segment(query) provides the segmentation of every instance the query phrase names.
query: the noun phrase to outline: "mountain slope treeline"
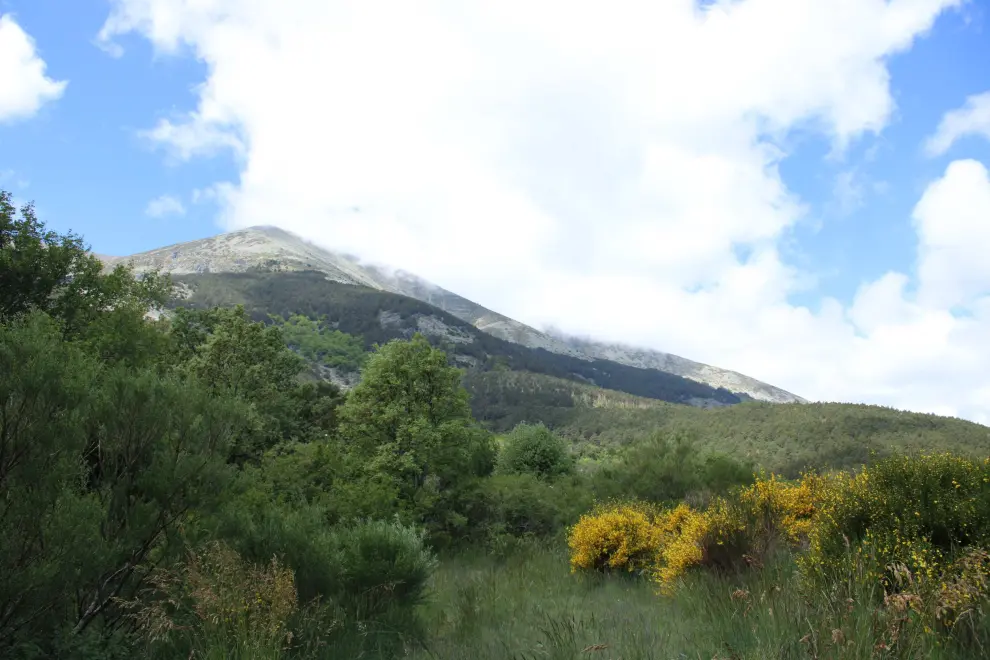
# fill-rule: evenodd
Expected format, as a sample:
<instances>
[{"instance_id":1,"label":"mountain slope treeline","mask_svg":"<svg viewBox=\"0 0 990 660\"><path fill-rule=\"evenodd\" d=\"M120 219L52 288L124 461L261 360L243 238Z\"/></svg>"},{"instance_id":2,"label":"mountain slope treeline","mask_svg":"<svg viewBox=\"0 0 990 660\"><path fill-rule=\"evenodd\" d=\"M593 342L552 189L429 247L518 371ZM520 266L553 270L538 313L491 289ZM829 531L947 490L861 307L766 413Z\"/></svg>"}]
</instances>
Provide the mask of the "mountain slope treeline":
<instances>
[{"instance_id":1,"label":"mountain slope treeline","mask_svg":"<svg viewBox=\"0 0 990 660\"><path fill-rule=\"evenodd\" d=\"M324 274L313 271L277 272L217 273L173 276L174 281L185 290L185 295L171 304L202 308L242 304L254 319L267 320L270 314L285 318L296 313L315 319L324 318L337 330L362 338L367 348L397 338L409 338L414 332L422 332L462 364L475 369L488 370L498 366L590 383L601 387L665 401L706 405L725 405L739 403L742 399L738 395L681 377L651 369L642 369L604 360L591 361L508 342L480 331L469 324L426 303L404 296L364 287L330 281Z\"/></svg>"},{"instance_id":2,"label":"mountain slope treeline","mask_svg":"<svg viewBox=\"0 0 990 660\"><path fill-rule=\"evenodd\" d=\"M700 449L724 452L736 458L792 477L805 468L848 468L886 456L936 448L976 457L990 456L990 428L963 420L869 405L836 403L773 404L764 402L745 402L737 405L706 410L633 396L539 374L494 371L466 373L464 383L471 395L474 416L498 433L524 422L543 422L573 443L579 453L599 459L637 444L652 434L686 433Z\"/></svg>"}]
</instances>

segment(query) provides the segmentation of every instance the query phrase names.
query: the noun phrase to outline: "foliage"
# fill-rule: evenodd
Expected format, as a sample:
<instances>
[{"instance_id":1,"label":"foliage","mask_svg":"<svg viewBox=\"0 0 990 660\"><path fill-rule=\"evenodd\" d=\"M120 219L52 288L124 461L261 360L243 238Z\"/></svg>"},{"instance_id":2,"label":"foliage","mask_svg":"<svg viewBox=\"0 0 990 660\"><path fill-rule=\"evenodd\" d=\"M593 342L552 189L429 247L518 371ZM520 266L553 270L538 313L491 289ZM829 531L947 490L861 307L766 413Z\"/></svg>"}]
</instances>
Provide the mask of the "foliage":
<instances>
[{"instance_id":1,"label":"foliage","mask_svg":"<svg viewBox=\"0 0 990 660\"><path fill-rule=\"evenodd\" d=\"M540 478L551 479L573 471L574 459L570 456L568 443L541 424L520 424L502 438L498 461L498 470L506 474L532 474Z\"/></svg>"},{"instance_id":2,"label":"foliage","mask_svg":"<svg viewBox=\"0 0 990 660\"><path fill-rule=\"evenodd\" d=\"M241 307L206 310L177 309L169 323L173 370L206 384L215 395L238 398L250 404L249 417L253 431L241 436L233 457L239 462L259 460L262 453L283 442L304 441L328 435L336 428L337 418L336 410L342 399L339 389L329 383L301 383L298 377L304 361L289 349L279 328L252 321Z\"/></svg>"},{"instance_id":3,"label":"foliage","mask_svg":"<svg viewBox=\"0 0 990 660\"><path fill-rule=\"evenodd\" d=\"M495 455L494 444L489 434L477 426L471 416L466 393L460 382L461 372L447 364L447 356L418 335L408 342L393 341L380 348L369 360L360 383L340 408L339 432L355 477L353 488L361 490L368 484L375 485L394 497L389 510L376 512L380 517L398 513L406 521L424 524L432 534L452 538L466 522L457 504L464 488L475 479L492 473Z\"/></svg>"},{"instance_id":4,"label":"foliage","mask_svg":"<svg viewBox=\"0 0 990 660\"><path fill-rule=\"evenodd\" d=\"M510 538L517 539L531 537L541 538L554 536L575 520L592 503L585 482L579 478L564 478L549 482L530 473L515 474L497 474L483 482L478 494L483 501L474 513L477 518L484 520L487 528L485 534L490 550L495 550L498 544L506 542Z\"/></svg>"},{"instance_id":5,"label":"foliage","mask_svg":"<svg viewBox=\"0 0 990 660\"><path fill-rule=\"evenodd\" d=\"M739 403L739 397L723 389L716 389L688 379L655 370L638 368L604 360L590 361L511 343L479 331L470 324L421 301L373 289L328 281L323 272L254 273L213 273L177 276L175 281L187 286L193 293L180 304L204 308L242 304L256 320L264 320L273 315L284 318L297 314L313 319L324 319L340 331L363 339L366 349L396 339L410 339L419 329L419 319L432 317L471 341L450 343L441 335L430 338L435 344L450 352L455 360L497 371L501 363L516 371L527 371L582 382L591 382L603 387L668 401L685 402L694 399L710 399L726 403ZM538 422L542 419L516 419L508 428L520 421Z\"/></svg>"},{"instance_id":6,"label":"foliage","mask_svg":"<svg viewBox=\"0 0 990 660\"><path fill-rule=\"evenodd\" d=\"M711 409L671 404L534 373L471 371L465 376L465 386L471 394L474 414L496 432L507 431L520 421L541 422L571 442L575 455L607 464L625 451L653 443L653 436L672 440L681 435L700 453L726 456L741 463L750 474L753 465L792 479L805 472L826 469L850 469L886 457L937 449L971 457L990 456L990 428L967 421L928 414L906 412L878 406L832 403L782 404L751 402ZM644 446L638 457L648 457L653 448ZM623 496L616 492L601 497Z\"/></svg>"},{"instance_id":7,"label":"foliage","mask_svg":"<svg viewBox=\"0 0 990 660\"><path fill-rule=\"evenodd\" d=\"M663 514L651 505L639 503L625 503L602 506L582 517L570 531L568 541L571 551L571 569L643 571L654 566L663 542L661 528L658 524L658 517Z\"/></svg>"},{"instance_id":8,"label":"foliage","mask_svg":"<svg viewBox=\"0 0 990 660\"><path fill-rule=\"evenodd\" d=\"M170 290L170 281L152 273L137 281L123 265L104 275L102 263L88 252L81 238L73 233L62 235L48 229L37 217L31 203L22 207L18 216L9 192L0 190L0 322L8 322L32 310L45 312L60 322L67 337L78 337L86 333L92 323L112 310L139 310L142 315L148 308L165 306Z\"/></svg>"},{"instance_id":9,"label":"foliage","mask_svg":"<svg viewBox=\"0 0 990 660\"><path fill-rule=\"evenodd\" d=\"M280 316L273 319L282 332L286 344L292 349L311 362L333 368L339 368L345 371L360 371L367 357L362 340L358 338L327 326L326 319L314 320L299 314L293 314L284 320Z\"/></svg>"},{"instance_id":10,"label":"foliage","mask_svg":"<svg viewBox=\"0 0 990 660\"><path fill-rule=\"evenodd\" d=\"M279 328L251 321L242 307L228 309L222 308L205 311L180 309L172 318L172 333L176 340L178 359L186 370L215 390L260 401L267 399L275 392L284 391L292 387L302 366L301 362L286 346Z\"/></svg>"},{"instance_id":11,"label":"foliage","mask_svg":"<svg viewBox=\"0 0 990 660\"><path fill-rule=\"evenodd\" d=\"M58 326L47 317L36 313L0 328L0 498L7 503L0 517L0 645L20 644L20 640L68 620L78 634L95 620L112 621L119 616L113 601L135 587L142 565L153 557L167 556L179 525L192 508L205 505L226 480L227 448L241 427L243 408L233 401L212 398L195 385L149 371L102 364L85 355L78 346L62 342Z\"/></svg>"},{"instance_id":12,"label":"foliage","mask_svg":"<svg viewBox=\"0 0 990 660\"><path fill-rule=\"evenodd\" d=\"M725 492L734 486L750 482L752 478L752 470L745 465L725 455L698 450L700 443L696 434L677 432L670 434L655 432L646 440L621 448L611 461L604 462L592 478L591 488L599 499L632 498L655 502L676 502L685 497L702 501L714 494Z\"/></svg>"},{"instance_id":13,"label":"foliage","mask_svg":"<svg viewBox=\"0 0 990 660\"><path fill-rule=\"evenodd\" d=\"M393 521L366 521L340 527L334 534L334 544L341 573L338 602L344 600L349 608L368 617L382 616L398 606L408 610L423 602L427 580L436 564L433 555L426 549L423 532Z\"/></svg>"},{"instance_id":14,"label":"foliage","mask_svg":"<svg viewBox=\"0 0 990 660\"><path fill-rule=\"evenodd\" d=\"M174 568L157 570L149 578L149 588L141 594L143 598L128 603L140 631L149 644L151 654L192 657L280 657L284 648L291 642L290 620L298 607L293 573L281 565L277 558L272 558L267 566L259 566L246 561L224 544L214 541L201 550L189 553L187 560Z\"/></svg>"},{"instance_id":15,"label":"foliage","mask_svg":"<svg viewBox=\"0 0 990 660\"><path fill-rule=\"evenodd\" d=\"M601 506L581 519L570 531L571 563L573 569L597 570L620 567L650 573L668 593L690 568L701 567L722 571L735 571L746 565L759 565L774 551L779 540L791 545L800 545L807 538L816 509L819 480L810 476L798 483L787 483L772 475L758 477L750 486L734 489L729 496L716 496L701 510L682 502L671 508L633 502Z\"/></svg>"},{"instance_id":16,"label":"foliage","mask_svg":"<svg viewBox=\"0 0 990 660\"><path fill-rule=\"evenodd\" d=\"M854 474L835 477L823 491L820 503L821 513L817 516L810 535L810 549L802 564L808 578L821 582L847 572L851 548L854 554L868 554L875 559L878 574L872 577L889 586L894 582L891 566L902 565L914 575L930 581L936 580L958 549L977 546L990 547L990 458L979 461L944 453L885 459Z\"/></svg>"}]
</instances>

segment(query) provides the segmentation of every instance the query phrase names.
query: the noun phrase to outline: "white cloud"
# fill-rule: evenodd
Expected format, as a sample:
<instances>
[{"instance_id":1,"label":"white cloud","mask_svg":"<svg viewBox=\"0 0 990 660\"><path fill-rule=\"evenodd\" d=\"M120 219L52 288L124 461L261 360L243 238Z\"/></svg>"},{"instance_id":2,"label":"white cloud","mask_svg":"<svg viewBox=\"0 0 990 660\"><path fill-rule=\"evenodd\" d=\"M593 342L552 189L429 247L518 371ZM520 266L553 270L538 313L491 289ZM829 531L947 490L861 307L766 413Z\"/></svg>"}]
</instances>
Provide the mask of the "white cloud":
<instances>
[{"instance_id":1,"label":"white cloud","mask_svg":"<svg viewBox=\"0 0 990 660\"><path fill-rule=\"evenodd\" d=\"M136 31L165 53L191 53L208 65L195 110L153 128L151 135L182 159L230 148L241 164L240 179L210 188L228 227L275 223L329 246L404 268L532 325L653 347L734 369L816 399L866 401L986 419L986 392L990 390L990 298L980 298L981 266L970 251L982 233L978 208L990 187L976 162L955 163L929 188L913 213L920 240L918 272L890 274L864 285L851 307L826 298L816 310L788 304L788 296L807 282L808 275L784 264L777 247L804 214L804 203L787 189L778 171L790 132L819 131L840 151L859 136L882 130L894 112L886 58L910 47L955 0L741 0L698 7L693 0L620 0L609 4L555 1L486 3L293 0L115 1L101 40ZM968 304L968 317L950 313Z\"/></svg>"},{"instance_id":2,"label":"white cloud","mask_svg":"<svg viewBox=\"0 0 990 660\"><path fill-rule=\"evenodd\" d=\"M145 214L153 218L162 218L167 216L184 215L186 210L181 201L175 197L170 195L162 195L151 200L146 207Z\"/></svg>"},{"instance_id":3,"label":"white cloud","mask_svg":"<svg viewBox=\"0 0 990 660\"><path fill-rule=\"evenodd\" d=\"M865 200L865 188L862 175L854 168L841 171L836 177L833 186L833 192L834 204L839 215L848 215L861 207Z\"/></svg>"},{"instance_id":4,"label":"white cloud","mask_svg":"<svg viewBox=\"0 0 990 660\"><path fill-rule=\"evenodd\" d=\"M968 97L963 107L947 112L943 117L934 135L928 138L925 144L925 151L931 156L941 155L948 151L957 140L963 137L974 135L990 139L990 91Z\"/></svg>"},{"instance_id":5,"label":"white cloud","mask_svg":"<svg viewBox=\"0 0 990 660\"><path fill-rule=\"evenodd\" d=\"M46 103L60 98L68 82L53 80L46 75L46 64L37 53L34 40L16 23L10 14L0 15L0 122L22 119L32 116Z\"/></svg>"}]
</instances>

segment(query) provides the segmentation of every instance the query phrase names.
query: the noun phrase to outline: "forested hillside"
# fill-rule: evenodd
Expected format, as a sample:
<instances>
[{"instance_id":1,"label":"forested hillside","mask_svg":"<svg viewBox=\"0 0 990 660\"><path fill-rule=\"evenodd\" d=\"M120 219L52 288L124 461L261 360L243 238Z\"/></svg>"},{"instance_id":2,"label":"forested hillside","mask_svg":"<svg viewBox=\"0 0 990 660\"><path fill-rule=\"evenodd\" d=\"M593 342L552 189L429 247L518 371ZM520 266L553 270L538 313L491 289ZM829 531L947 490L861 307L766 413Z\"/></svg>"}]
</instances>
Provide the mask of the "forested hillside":
<instances>
[{"instance_id":1,"label":"forested hillside","mask_svg":"<svg viewBox=\"0 0 990 660\"><path fill-rule=\"evenodd\" d=\"M301 315L314 319L324 318L335 328L363 339L367 348L397 338L408 338L421 331L437 346L447 351L465 367L486 370L499 366L591 383L606 388L666 401L704 405L734 404L740 402L740 397L723 389L715 389L688 379L651 369L642 369L603 360L590 361L511 343L477 330L469 324L426 303L408 297L359 286L330 281L321 272L293 272L218 273L175 276L174 281L186 289L186 297L177 300L172 304L203 308L243 304L254 320L267 320L270 315L286 318L290 315Z\"/></svg>"},{"instance_id":2,"label":"forested hillside","mask_svg":"<svg viewBox=\"0 0 990 660\"><path fill-rule=\"evenodd\" d=\"M466 373L465 384L472 397L474 416L496 431L506 431L521 422L543 422L573 443L579 453L591 457L606 457L622 447L636 444L654 433L688 433L702 449L722 451L738 459L792 476L804 468L847 467L888 455L934 448L946 449L973 456L990 456L990 427L952 418L893 410L877 406L837 403L777 404L754 402L707 410L656 401L535 374L496 371Z\"/></svg>"},{"instance_id":3,"label":"forested hillside","mask_svg":"<svg viewBox=\"0 0 990 660\"><path fill-rule=\"evenodd\" d=\"M707 409L677 404L716 392L712 398L727 404L739 398L675 376L603 361L592 363L538 349L530 349L492 337L418 300L371 289L327 281L323 275L315 272L261 273L184 275L174 279L188 295L172 304L199 307L244 305L254 319L267 322L269 316L325 319L324 325L363 341L365 348L422 332L466 371L464 379L475 418L496 432L505 432L521 422L544 423L571 442L579 455L597 459L613 455L618 448L641 441L657 433L679 432L691 435L702 449L721 451L752 464L793 475L806 468L847 467L893 453L939 447L973 455L990 454L990 428L956 419L855 404L777 404L750 402Z\"/></svg>"}]
</instances>

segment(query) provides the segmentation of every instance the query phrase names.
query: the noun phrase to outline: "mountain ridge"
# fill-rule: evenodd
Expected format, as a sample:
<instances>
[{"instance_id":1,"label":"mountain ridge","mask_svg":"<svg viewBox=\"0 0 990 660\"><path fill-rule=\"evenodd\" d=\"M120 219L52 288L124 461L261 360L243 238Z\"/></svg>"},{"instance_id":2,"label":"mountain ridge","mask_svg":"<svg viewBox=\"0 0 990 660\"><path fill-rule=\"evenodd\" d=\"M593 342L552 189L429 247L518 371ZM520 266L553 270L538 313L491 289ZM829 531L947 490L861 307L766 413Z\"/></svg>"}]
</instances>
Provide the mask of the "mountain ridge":
<instances>
[{"instance_id":1,"label":"mountain ridge","mask_svg":"<svg viewBox=\"0 0 990 660\"><path fill-rule=\"evenodd\" d=\"M408 272L360 262L357 257L323 248L293 233L271 225L261 225L158 248L128 256L95 255L109 267L129 262L137 273L158 270L175 275L250 271L254 270L287 271L313 270L323 273L328 280L408 296L444 311L495 337L531 348L540 349L589 361L606 360L633 367L661 371L758 400L774 403L806 403L805 399L779 388L743 374L656 350L570 337L541 331L492 310Z\"/></svg>"}]
</instances>

